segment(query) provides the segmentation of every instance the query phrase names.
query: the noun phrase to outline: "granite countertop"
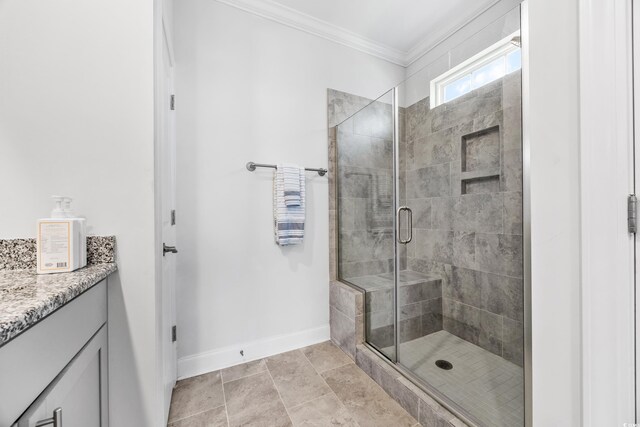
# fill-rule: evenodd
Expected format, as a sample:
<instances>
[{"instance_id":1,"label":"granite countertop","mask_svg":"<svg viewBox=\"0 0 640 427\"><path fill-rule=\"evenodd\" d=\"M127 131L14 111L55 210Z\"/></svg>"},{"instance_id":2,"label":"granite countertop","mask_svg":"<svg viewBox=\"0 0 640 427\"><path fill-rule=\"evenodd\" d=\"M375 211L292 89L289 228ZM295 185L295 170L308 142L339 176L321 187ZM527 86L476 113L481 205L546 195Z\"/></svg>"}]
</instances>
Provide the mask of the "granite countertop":
<instances>
[{"instance_id":1,"label":"granite countertop","mask_svg":"<svg viewBox=\"0 0 640 427\"><path fill-rule=\"evenodd\" d=\"M14 270L0 270L0 347L13 338L90 288L118 269L115 262L91 265L69 273L38 275L34 269Z\"/></svg>"}]
</instances>

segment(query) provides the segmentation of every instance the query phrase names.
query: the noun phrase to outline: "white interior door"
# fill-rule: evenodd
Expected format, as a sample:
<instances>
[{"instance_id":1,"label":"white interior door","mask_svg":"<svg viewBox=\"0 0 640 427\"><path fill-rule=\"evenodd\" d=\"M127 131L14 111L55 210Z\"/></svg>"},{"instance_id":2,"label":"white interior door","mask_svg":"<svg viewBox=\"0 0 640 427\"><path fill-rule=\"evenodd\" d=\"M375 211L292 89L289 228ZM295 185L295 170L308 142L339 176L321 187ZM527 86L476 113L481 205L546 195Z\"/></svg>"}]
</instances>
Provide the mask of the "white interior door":
<instances>
[{"instance_id":1,"label":"white interior door","mask_svg":"<svg viewBox=\"0 0 640 427\"><path fill-rule=\"evenodd\" d=\"M163 29L163 51L162 58L163 66L161 98L158 102L161 102L160 153L161 198L162 238L164 245L175 248L176 242L175 208L176 170L175 166L176 162L175 116L173 96L174 88L173 60L166 32ZM173 338L176 323L175 300L176 262L177 253L167 251L162 258L162 348L165 421L167 419L171 398L172 391L176 381L177 372L176 349L176 343Z\"/></svg>"}]
</instances>

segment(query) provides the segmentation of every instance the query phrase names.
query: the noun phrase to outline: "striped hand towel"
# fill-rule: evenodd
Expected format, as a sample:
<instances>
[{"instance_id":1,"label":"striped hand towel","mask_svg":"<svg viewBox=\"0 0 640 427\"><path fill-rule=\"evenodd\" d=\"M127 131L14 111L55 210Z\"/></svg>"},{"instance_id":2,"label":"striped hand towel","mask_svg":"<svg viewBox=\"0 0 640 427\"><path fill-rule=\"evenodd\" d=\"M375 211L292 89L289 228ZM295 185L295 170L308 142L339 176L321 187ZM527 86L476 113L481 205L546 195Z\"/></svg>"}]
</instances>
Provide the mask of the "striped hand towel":
<instances>
[{"instance_id":1,"label":"striped hand towel","mask_svg":"<svg viewBox=\"0 0 640 427\"><path fill-rule=\"evenodd\" d=\"M304 169L299 168L298 177L300 192L300 202L298 206L287 206L285 202L285 175L283 165L278 165L274 175L273 195L274 201L274 228L275 240L278 245L283 246L301 244L304 238L305 212L305 176Z\"/></svg>"},{"instance_id":2,"label":"striped hand towel","mask_svg":"<svg viewBox=\"0 0 640 427\"><path fill-rule=\"evenodd\" d=\"M300 178L301 168L296 165L288 164L284 164L277 169L283 171L284 181L284 200L286 206L300 206L301 201L301 197L300 193L301 189L301 182Z\"/></svg>"}]
</instances>

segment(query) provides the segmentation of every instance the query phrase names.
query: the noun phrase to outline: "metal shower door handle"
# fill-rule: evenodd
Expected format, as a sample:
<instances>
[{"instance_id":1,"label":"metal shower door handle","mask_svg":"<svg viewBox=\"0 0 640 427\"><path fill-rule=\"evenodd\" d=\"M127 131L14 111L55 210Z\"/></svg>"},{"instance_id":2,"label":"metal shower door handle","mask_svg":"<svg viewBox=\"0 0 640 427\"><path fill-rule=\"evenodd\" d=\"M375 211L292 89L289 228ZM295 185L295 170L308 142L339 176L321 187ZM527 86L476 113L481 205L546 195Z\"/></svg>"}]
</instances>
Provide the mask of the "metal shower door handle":
<instances>
[{"instance_id":1,"label":"metal shower door handle","mask_svg":"<svg viewBox=\"0 0 640 427\"><path fill-rule=\"evenodd\" d=\"M412 223L412 211L409 207L405 206L401 206L397 211L397 228L398 242L402 244L407 244L412 241L413 226ZM400 221L400 214L404 211L408 212L407 213L408 227L407 231L407 235L405 239L402 239L400 235L401 222Z\"/></svg>"},{"instance_id":2,"label":"metal shower door handle","mask_svg":"<svg viewBox=\"0 0 640 427\"><path fill-rule=\"evenodd\" d=\"M412 241L413 229L412 210L408 207L407 206L408 220L408 237L406 241L406 243L410 243Z\"/></svg>"}]
</instances>

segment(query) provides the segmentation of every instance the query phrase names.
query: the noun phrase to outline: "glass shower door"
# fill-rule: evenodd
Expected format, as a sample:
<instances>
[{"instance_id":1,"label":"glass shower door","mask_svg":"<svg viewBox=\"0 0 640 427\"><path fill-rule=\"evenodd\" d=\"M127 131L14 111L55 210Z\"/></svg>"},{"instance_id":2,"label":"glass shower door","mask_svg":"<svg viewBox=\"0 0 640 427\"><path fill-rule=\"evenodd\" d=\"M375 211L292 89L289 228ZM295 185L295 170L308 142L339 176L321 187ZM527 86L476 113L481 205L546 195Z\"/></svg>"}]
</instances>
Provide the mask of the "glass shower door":
<instances>
[{"instance_id":1,"label":"glass shower door","mask_svg":"<svg viewBox=\"0 0 640 427\"><path fill-rule=\"evenodd\" d=\"M351 95L344 100L345 104L365 104L366 106L336 127L337 197L338 235L338 271L340 279L365 290L365 332L367 341L392 361L396 361L396 315L395 292L396 250L395 235L396 187L394 153L394 111L393 90L373 101Z\"/></svg>"},{"instance_id":2,"label":"glass shower door","mask_svg":"<svg viewBox=\"0 0 640 427\"><path fill-rule=\"evenodd\" d=\"M428 387L460 408L481 426L524 426L523 331L523 295L522 146L521 127L520 16L517 8L408 79L397 88L400 103L398 115L405 124L399 140L400 171L400 203L413 211L412 240L402 246L398 286L398 325L397 362Z\"/></svg>"},{"instance_id":3,"label":"glass shower door","mask_svg":"<svg viewBox=\"0 0 640 427\"><path fill-rule=\"evenodd\" d=\"M365 342L388 358L406 376L473 425L497 427L524 426L524 356L523 188L520 10L519 6L449 51L375 101L346 94L333 107L357 112L336 127L338 250L338 278L365 291Z\"/></svg>"}]
</instances>

